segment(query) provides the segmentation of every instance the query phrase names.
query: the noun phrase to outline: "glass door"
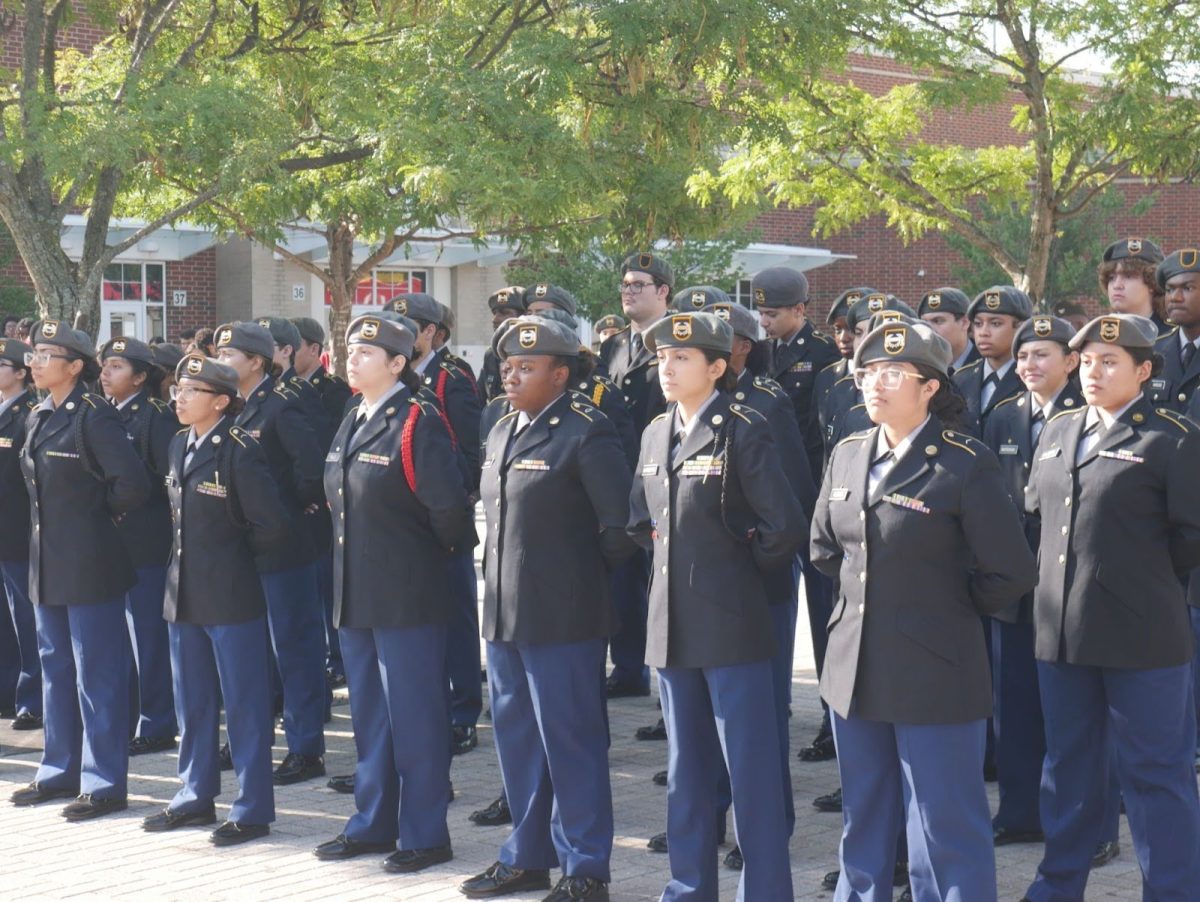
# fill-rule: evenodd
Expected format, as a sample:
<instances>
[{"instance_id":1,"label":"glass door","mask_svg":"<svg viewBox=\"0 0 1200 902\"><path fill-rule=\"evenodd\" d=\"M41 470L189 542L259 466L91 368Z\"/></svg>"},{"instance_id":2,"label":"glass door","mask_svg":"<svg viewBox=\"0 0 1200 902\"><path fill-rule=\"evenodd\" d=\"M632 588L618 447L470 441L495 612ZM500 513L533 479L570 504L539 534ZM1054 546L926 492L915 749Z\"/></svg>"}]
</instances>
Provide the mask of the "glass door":
<instances>
[{"instance_id":1,"label":"glass door","mask_svg":"<svg viewBox=\"0 0 1200 902\"><path fill-rule=\"evenodd\" d=\"M112 338L123 336L145 340L145 305L135 301L104 301L101 306L102 311L101 324L98 334L98 345L101 346Z\"/></svg>"}]
</instances>

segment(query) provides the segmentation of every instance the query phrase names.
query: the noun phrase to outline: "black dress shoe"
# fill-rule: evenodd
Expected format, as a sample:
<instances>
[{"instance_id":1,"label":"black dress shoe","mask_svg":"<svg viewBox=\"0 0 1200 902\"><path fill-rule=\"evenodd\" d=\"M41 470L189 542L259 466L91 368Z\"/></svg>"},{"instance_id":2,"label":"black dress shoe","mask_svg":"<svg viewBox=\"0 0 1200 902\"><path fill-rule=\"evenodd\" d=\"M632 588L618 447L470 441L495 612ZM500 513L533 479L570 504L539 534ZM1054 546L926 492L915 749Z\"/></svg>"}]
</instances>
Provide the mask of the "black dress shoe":
<instances>
[{"instance_id":1,"label":"black dress shoe","mask_svg":"<svg viewBox=\"0 0 1200 902\"><path fill-rule=\"evenodd\" d=\"M391 873L413 873L435 865L449 861L453 858L452 847L448 844L443 846L424 849L402 850L395 851L384 860L383 865L384 869Z\"/></svg>"},{"instance_id":2,"label":"black dress shoe","mask_svg":"<svg viewBox=\"0 0 1200 902\"><path fill-rule=\"evenodd\" d=\"M157 814L145 818L142 823L142 829L147 832L165 832L188 826L206 826L215 823L216 819L214 806L210 805L207 809L188 812L176 812L168 808Z\"/></svg>"},{"instance_id":3,"label":"black dress shoe","mask_svg":"<svg viewBox=\"0 0 1200 902\"><path fill-rule=\"evenodd\" d=\"M894 866L893 881L893 887L897 888L902 887L909 887L908 861L897 861Z\"/></svg>"},{"instance_id":4,"label":"black dress shoe","mask_svg":"<svg viewBox=\"0 0 1200 902\"><path fill-rule=\"evenodd\" d=\"M1119 856L1121 849L1118 841L1102 841L1097 846L1092 857L1090 867L1094 869L1105 865L1114 859Z\"/></svg>"},{"instance_id":5,"label":"black dress shoe","mask_svg":"<svg viewBox=\"0 0 1200 902\"><path fill-rule=\"evenodd\" d=\"M840 878L840 870L833 870L824 875L821 885L824 890L835 891Z\"/></svg>"},{"instance_id":6,"label":"black dress shoe","mask_svg":"<svg viewBox=\"0 0 1200 902\"><path fill-rule=\"evenodd\" d=\"M657 853L666 853L668 849L667 833L663 832L654 835L648 840L647 847L649 851Z\"/></svg>"},{"instance_id":7,"label":"black dress shoe","mask_svg":"<svg viewBox=\"0 0 1200 902\"><path fill-rule=\"evenodd\" d=\"M127 801L126 797L104 798L97 798L89 794L83 794L62 810L62 816L73 823L97 818L127 809Z\"/></svg>"},{"instance_id":8,"label":"black dress shoe","mask_svg":"<svg viewBox=\"0 0 1200 902\"><path fill-rule=\"evenodd\" d=\"M326 774L323 758L316 756L307 756L296 753L289 753L278 767L273 772L273 785L289 785L306 781Z\"/></svg>"},{"instance_id":9,"label":"black dress shoe","mask_svg":"<svg viewBox=\"0 0 1200 902\"><path fill-rule=\"evenodd\" d=\"M994 846L998 847L1012 844L1039 843L1044 842L1044 835L1042 831L1034 830L1019 831L1001 827L993 827L993 834Z\"/></svg>"},{"instance_id":10,"label":"black dress shoe","mask_svg":"<svg viewBox=\"0 0 1200 902\"><path fill-rule=\"evenodd\" d=\"M232 771L234 768L229 743L225 742L221 747L218 755L220 771Z\"/></svg>"},{"instance_id":11,"label":"black dress shoe","mask_svg":"<svg viewBox=\"0 0 1200 902\"><path fill-rule=\"evenodd\" d=\"M15 791L11 797L11 801L15 806L22 807L31 806L54 800L77 797L78 789L69 787L57 789L43 786L37 782L33 782L26 787Z\"/></svg>"},{"instance_id":12,"label":"black dress shoe","mask_svg":"<svg viewBox=\"0 0 1200 902\"><path fill-rule=\"evenodd\" d=\"M651 781L656 785L664 787L668 785L668 776L669 772L665 769L654 774Z\"/></svg>"},{"instance_id":13,"label":"black dress shoe","mask_svg":"<svg viewBox=\"0 0 1200 902\"><path fill-rule=\"evenodd\" d=\"M550 889L549 871L545 869L522 869L510 867L498 860L485 871L463 882L459 888L461 893L469 898L487 898L527 890Z\"/></svg>"},{"instance_id":14,"label":"black dress shoe","mask_svg":"<svg viewBox=\"0 0 1200 902\"><path fill-rule=\"evenodd\" d=\"M459 755L464 754L477 747L478 742L477 731L475 727L471 726L454 726L452 729L452 750L454 755Z\"/></svg>"},{"instance_id":15,"label":"black dress shoe","mask_svg":"<svg viewBox=\"0 0 1200 902\"><path fill-rule=\"evenodd\" d=\"M210 842L217 846L227 846L236 845L267 836L271 832L268 824L249 824L237 822L227 821L210 834Z\"/></svg>"},{"instance_id":16,"label":"black dress shoe","mask_svg":"<svg viewBox=\"0 0 1200 902\"><path fill-rule=\"evenodd\" d=\"M134 756L163 751L175 750L176 744L176 739L173 735L154 738L136 737L129 742L128 755Z\"/></svg>"},{"instance_id":17,"label":"black dress shoe","mask_svg":"<svg viewBox=\"0 0 1200 902\"><path fill-rule=\"evenodd\" d=\"M836 813L842 811L842 791L840 787L832 793L816 797L812 803L817 810L826 813Z\"/></svg>"},{"instance_id":18,"label":"black dress shoe","mask_svg":"<svg viewBox=\"0 0 1200 902\"><path fill-rule=\"evenodd\" d=\"M647 697L650 693L649 686L620 680L613 676L609 676L606 681L606 695L608 699L635 697Z\"/></svg>"},{"instance_id":19,"label":"black dress shoe","mask_svg":"<svg viewBox=\"0 0 1200 902\"><path fill-rule=\"evenodd\" d=\"M667 738L667 734L664 720L660 718L655 725L638 728L635 733L635 738L642 741L665 741Z\"/></svg>"},{"instance_id":20,"label":"black dress shoe","mask_svg":"<svg viewBox=\"0 0 1200 902\"><path fill-rule=\"evenodd\" d=\"M345 860L368 854L381 854L395 851L395 842L368 842L351 839L344 834L339 834L336 838L319 845L313 850L313 854L320 860Z\"/></svg>"},{"instance_id":21,"label":"black dress shoe","mask_svg":"<svg viewBox=\"0 0 1200 902\"><path fill-rule=\"evenodd\" d=\"M327 684L331 690L342 687L346 685L346 679L345 675L331 670L326 671Z\"/></svg>"},{"instance_id":22,"label":"black dress shoe","mask_svg":"<svg viewBox=\"0 0 1200 902\"><path fill-rule=\"evenodd\" d=\"M331 777L326 784L328 788L343 794L353 794L355 789L355 774L344 775Z\"/></svg>"},{"instance_id":23,"label":"black dress shoe","mask_svg":"<svg viewBox=\"0 0 1200 902\"><path fill-rule=\"evenodd\" d=\"M836 759L836 747L832 736L823 737L818 736L810 745L800 750L796 756L801 760L807 762L818 762Z\"/></svg>"},{"instance_id":24,"label":"black dress shoe","mask_svg":"<svg viewBox=\"0 0 1200 902\"><path fill-rule=\"evenodd\" d=\"M43 726L43 720L41 716L34 715L27 711L22 711L12 720L10 726L15 731L27 731L41 729Z\"/></svg>"},{"instance_id":25,"label":"black dress shoe","mask_svg":"<svg viewBox=\"0 0 1200 902\"><path fill-rule=\"evenodd\" d=\"M498 826L512 823L512 815L505 795L502 795L486 808L472 812L469 816L470 821L479 826Z\"/></svg>"},{"instance_id":26,"label":"black dress shoe","mask_svg":"<svg viewBox=\"0 0 1200 902\"><path fill-rule=\"evenodd\" d=\"M739 846L735 845L724 857L724 864L726 868L733 870L739 871L743 870L744 862L742 854Z\"/></svg>"},{"instance_id":27,"label":"black dress shoe","mask_svg":"<svg viewBox=\"0 0 1200 902\"><path fill-rule=\"evenodd\" d=\"M998 777L997 770L994 764L985 764L983 774L985 782L990 783L994 783L998 781Z\"/></svg>"},{"instance_id":28,"label":"black dress shoe","mask_svg":"<svg viewBox=\"0 0 1200 902\"><path fill-rule=\"evenodd\" d=\"M572 902L572 900L591 900L591 902L609 902L610 898L607 885L598 879L575 876L563 876L551 893L544 898L541 902Z\"/></svg>"}]
</instances>

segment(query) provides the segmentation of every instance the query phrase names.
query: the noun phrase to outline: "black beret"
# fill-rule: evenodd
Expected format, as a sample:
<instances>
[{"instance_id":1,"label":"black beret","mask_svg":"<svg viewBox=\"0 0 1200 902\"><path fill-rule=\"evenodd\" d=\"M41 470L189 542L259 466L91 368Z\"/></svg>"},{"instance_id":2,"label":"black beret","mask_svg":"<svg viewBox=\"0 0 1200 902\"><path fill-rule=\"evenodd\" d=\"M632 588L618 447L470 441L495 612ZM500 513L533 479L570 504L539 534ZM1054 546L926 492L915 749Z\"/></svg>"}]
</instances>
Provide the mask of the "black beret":
<instances>
[{"instance_id":1,"label":"black beret","mask_svg":"<svg viewBox=\"0 0 1200 902\"><path fill-rule=\"evenodd\" d=\"M620 272L622 276L631 271L646 273L664 283L669 287L674 286L674 275L670 264L664 259L652 253L635 253L627 257L622 263Z\"/></svg>"},{"instance_id":2,"label":"black beret","mask_svg":"<svg viewBox=\"0 0 1200 902\"><path fill-rule=\"evenodd\" d=\"M742 305L731 301L720 303L715 303L705 308L704 312L711 313L728 322L733 329L735 335L755 341L760 339L760 326L758 318L749 310Z\"/></svg>"},{"instance_id":3,"label":"black beret","mask_svg":"<svg viewBox=\"0 0 1200 902\"><path fill-rule=\"evenodd\" d=\"M280 347L291 346L294 350L299 347L301 339L300 333L296 325L290 320L283 317L270 316L260 318L257 323L268 330L274 343Z\"/></svg>"},{"instance_id":4,"label":"black beret","mask_svg":"<svg viewBox=\"0 0 1200 902\"><path fill-rule=\"evenodd\" d=\"M1012 352L1014 357L1022 344L1035 341L1047 340L1069 345L1076 332L1073 326L1064 320L1055 316L1036 315L1021 324L1016 330L1012 344Z\"/></svg>"},{"instance_id":5,"label":"black beret","mask_svg":"<svg viewBox=\"0 0 1200 902\"><path fill-rule=\"evenodd\" d=\"M546 283L539 283L526 290L525 299L526 309L534 302L548 303L571 314L573 316L577 314L577 301L571 293L562 287Z\"/></svg>"},{"instance_id":6,"label":"black beret","mask_svg":"<svg viewBox=\"0 0 1200 902\"><path fill-rule=\"evenodd\" d=\"M623 318L614 314L609 314L598 319L593 328L598 332L610 329L620 330L625 328L627 324Z\"/></svg>"},{"instance_id":7,"label":"black beret","mask_svg":"<svg viewBox=\"0 0 1200 902\"><path fill-rule=\"evenodd\" d=\"M235 322L222 325L217 329L214 340L215 348L219 351L224 348L231 348L247 354L260 356L269 361L273 361L275 350L275 343L269 330L257 322Z\"/></svg>"},{"instance_id":8,"label":"black beret","mask_svg":"<svg viewBox=\"0 0 1200 902\"><path fill-rule=\"evenodd\" d=\"M993 286L978 294L967 309L967 316L972 318L979 313L1002 314L1013 316L1019 320L1028 319L1032 314L1032 302L1025 292L1012 286Z\"/></svg>"},{"instance_id":9,"label":"black beret","mask_svg":"<svg viewBox=\"0 0 1200 902\"><path fill-rule=\"evenodd\" d=\"M48 344L60 347L81 358L91 358L95 356L95 348L89 336L85 332L71 328L61 321L47 319L37 321L31 328L29 339L30 345Z\"/></svg>"},{"instance_id":10,"label":"black beret","mask_svg":"<svg viewBox=\"0 0 1200 902\"><path fill-rule=\"evenodd\" d=\"M578 356L580 347L577 335L564 324L537 314L531 314L509 320L494 341L494 347L498 356L503 360L513 356Z\"/></svg>"},{"instance_id":11,"label":"black beret","mask_svg":"<svg viewBox=\"0 0 1200 902\"><path fill-rule=\"evenodd\" d=\"M1175 251L1159 263L1156 270L1156 280L1160 288L1165 290L1167 281L1176 276L1187 273L1200 272L1200 250L1189 248Z\"/></svg>"},{"instance_id":12,"label":"black beret","mask_svg":"<svg viewBox=\"0 0 1200 902\"><path fill-rule=\"evenodd\" d=\"M1069 345L1072 349L1081 350L1087 343L1097 341L1116 345L1126 348L1153 348L1158 336L1157 325L1150 319L1136 314L1108 314L1091 320L1070 340Z\"/></svg>"},{"instance_id":13,"label":"black beret","mask_svg":"<svg viewBox=\"0 0 1200 902\"><path fill-rule=\"evenodd\" d=\"M346 330L346 344L357 343L378 347L392 354L399 355L411 360L416 333L401 323L393 320L375 315L363 315L354 319Z\"/></svg>"},{"instance_id":14,"label":"black beret","mask_svg":"<svg viewBox=\"0 0 1200 902\"><path fill-rule=\"evenodd\" d=\"M125 359L137 361L154 366L159 365L154 353L152 346L135 338L123 336L119 336L109 340L102 348L99 354L100 361L112 357L120 357Z\"/></svg>"},{"instance_id":15,"label":"black beret","mask_svg":"<svg viewBox=\"0 0 1200 902\"><path fill-rule=\"evenodd\" d=\"M440 324L442 320L442 307L431 295L424 293L405 293L397 296L387 304L385 309L393 311L412 319L432 324Z\"/></svg>"},{"instance_id":16,"label":"black beret","mask_svg":"<svg viewBox=\"0 0 1200 902\"><path fill-rule=\"evenodd\" d=\"M1107 262L1130 258L1142 260L1149 263L1157 264L1163 260L1163 254L1160 248L1152 242L1144 239L1134 238L1129 238L1114 242L1104 249L1102 261Z\"/></svg>"},{"instance_id":17,"label":"black beret","mask_svg":"<svg viewBox=\"0 0 1200 902\"><path fill-rule=\"evenodd\" d=\"M957 317L966 315L971 303L970 298L958 288L948 286L935 289L925 294L919 303L917 312L917 316L923 316L928 313L950 313Z\"/></svg>"},{"instance_id":18,"label":"black beret","mask_svg":"<svg viewBox=\"0 0 1200 902\"><path fill-rule=\"evenodd\" d=\"M176 383L185 378L202 382L212 386L226 395L237 396L239 386L239 379L236 369L213 358L209 358L199 353L192 353L180 359L175 368Z\"/></svg>"},{"instance_id":19,"label":"black beret","mask_svg":"<svg viewBox=\"0 0 1200 902\"><path fill-rule=\"evenodd\" d=\"M6 360L21 368L26 368L25 355L34 351L31 346L15 338L0 338L0 359Z\"/></svg>"},{"instance_id":20,"label":"black beret","mask_svg":"<svg viewBox=\"0 0 1200 902\"><path fill-rule=\"evenodd\" d=\"M291 320L297 329L302 340L309 343L325 344L325 333L324 329L318 321L310 317L298 317Z\"/></svg>"},{"instance_id":21,"label":"black beret","mask_svg":"<svg viewBox=\"0 0 1200 902\"><path fill-rule=\"evenodd\" d=\"M487 302L489 308L493 313L500 307L511 308L522 312L525 307L525 289L520 286L509 286L498 290L489 295Z\"/></svg>"},{"instance_id":22,"label":"black beret","mask_svg":"<svg viewBox=\"0 0 1200 902\"><path fill-rule=\"evenodd\" d=\"M643 335L645 347L652 352L661 346L665 348L676 347L705 349L723 353L731 353L734 334L731 324L711 313L701 312L669 314L652 325Z\"/></svg>"},{"instance_id":23,"label":"black beret","mask_svg":"<svg viewBox=\"0 0 1200 902\"><path fill-rule=\"evenodd\" d=\"M907 316L915 318L916 314L906 303L893 295L876 292L865 296L851 305L846 316L848 326L852 329L856 327L858 323L868 320L876 314L885 311L897 311Z\"/></svg>"},{"instance_id":24,"label":"black beret","mask_svg":"<svg viewBox=\"0 0 1200 902\"><path fill-rule=\"evenodd\" d=\"M792 268L779 266L765 269L756 274L752 280L751 288L755 306L776 308L794 306L807 303L808 297L808 282L804 274Z\"/></svg>"},{"instance_id":25,"label":"black beret","mask_svg":"<svg viewBox=\"0 0 1200 902\"><path fill-rule=\"evenodd\" d=\"M952 360L952 346L926 323L919 321L885 323L867 334L858 345L853 359L855 368L881 360L927 365L945 375Z\"/></svg>"},{"instance_id":26,"label":"black beret","mask_svg":"<svg viewBox=\"0 0 1200 902\"><path fill-rule=\"evenodd\" d=\"M728 294L717 286L701 285L683 289L674 295L671 305L674 309L680 312L690 312L702 310L713 304L730 304L730 298Z\"/></svg>"}]
</instances>

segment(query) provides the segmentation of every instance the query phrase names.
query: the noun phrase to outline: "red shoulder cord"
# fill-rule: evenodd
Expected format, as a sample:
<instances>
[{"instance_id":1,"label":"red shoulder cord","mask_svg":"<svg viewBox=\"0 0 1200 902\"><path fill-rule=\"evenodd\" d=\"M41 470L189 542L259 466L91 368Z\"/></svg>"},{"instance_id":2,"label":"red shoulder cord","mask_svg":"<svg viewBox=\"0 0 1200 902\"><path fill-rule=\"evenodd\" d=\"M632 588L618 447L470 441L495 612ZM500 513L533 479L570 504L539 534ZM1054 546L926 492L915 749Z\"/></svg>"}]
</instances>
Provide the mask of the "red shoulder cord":
<instances>
[{"instance_id":1,"label":"red shoulder cord","mask_svg":"<svg viewBox=\"0 0 1200 902\"><path fill-rule=\"evenodd\" d=\"M446 413L446 403L445 392L448 374L445 369L440 370L435 392L438 403L439 414L445 425L449 433L452 445L452 449L457 450L458 443L455 432Z\"/></svg>"},{"instance_id":2,"label":"red shoulder cord","mask_svg":"<svg viewBox=\"0 0 1200 902\"><path fill-rule=\"evenodd\" d=\"M413 449L413 438L417 420L421 414L420 406L415 403L410 406L409 414L402 430L401 444L402 464L407 483L411 491L416 495L416 476Z\"/></svg>"}]
</instances>

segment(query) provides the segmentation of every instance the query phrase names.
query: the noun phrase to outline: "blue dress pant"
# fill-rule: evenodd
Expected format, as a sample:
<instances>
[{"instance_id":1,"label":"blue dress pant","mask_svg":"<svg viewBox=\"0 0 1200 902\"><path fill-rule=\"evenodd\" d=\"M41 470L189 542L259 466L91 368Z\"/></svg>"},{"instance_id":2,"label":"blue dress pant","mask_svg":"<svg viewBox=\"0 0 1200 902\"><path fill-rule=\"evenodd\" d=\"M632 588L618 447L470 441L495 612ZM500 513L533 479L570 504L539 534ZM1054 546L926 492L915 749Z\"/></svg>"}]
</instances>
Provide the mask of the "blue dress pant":
<instances>
[{"instance_id":1,"label":"blue dress pant","mask_svg":"<svg viewBox=\"0 0 1200 902\"><path fill-rule=\"evenodd\" d=\"M23 561L0 562L0 576L3 582L12 624L14 644L10 651L15 677L13 682L16 714L25 713L40 717L43 711L41 669L38 650L37 625L33 606L28 596L28 561Z\"/></svg>"},{"instance_id":2,"label":"blue dress pant","mask_svg":"<svg viewBox=\"0 0 1200 902\"><path fill-rule=\"evenodd\" d=\"M993 728L995 739L995 758L999 795L999 809L993 821L995 827L1017 832L1040 831L1039 799L1045 748L1043 717L1038 686L1032 623L1011 623L995 620L991 623L993 695L994 699Z\"/></svg>"},{"instance_id":3,"label":"blue dress pant","mask_svg":"<svg viewBox=\"0 0 1200 902\"><path fill-rule=\"evenodd\" d=\"M289 753L315 757L324 756L325 748L323 729L329 694L325 673L326 644L323 609L317 590L316 565L310 562L300 567L259 575L267 605L269 632L283 691L283 724Z\"/></svg>"},{"instance_id":4,"label":"blue dress pant","mask_svg":"<svg viewBox=\"0 0 1200 902\"><path fill-rule=\"evenodd\" d=\"M334 601L332 551L327 550L318 556L316 563L318 591L324 609L325 619L325 632L327 648L326 667L331 674L344 677L344 671L338 631L333 622Z\"/></svg>"},{"instance_id":5,"label":"blue dress pant","mask_svg":"<svg viewBox=\"0 0 1200 902\"><path fill-rule=\"evenodd\" d=\"M467 546L449 556L451 596L448 600L451 615L447 628L446 671L450 687L452 725L458 727L475 727L482 710L482 692L478 603L478 589L473 549Z\"/></svg>"},{"instance_id":6,"label":"blue dress pant","mask_svg":"<svg viewBox=\"0 0 1200 902\"><path fill-rule=\"evenodd\" d=\"M175 736L177 727L172 689L172 674L166 622L163 616L163 606L166 577L166 566L137 568L137 581L126 595L126 614L137 688L138 705L134 735L149 739Z\"/></svg>"},{"instance_id":7,"label":"blue dress pant","mask_svg":"<svg viewBox=\"0 0 1200 902\"><path fill-rule=\"evenodd\" d=\"M645 690L649 690L649 668L645 663L645 654L648 606L649 555L639 548L633 555L611 572L610 581L612 603L617 625L616 630L609 640L610 653L613 664L612 677L621 684Z\"/></svg>"}]
</instances>

